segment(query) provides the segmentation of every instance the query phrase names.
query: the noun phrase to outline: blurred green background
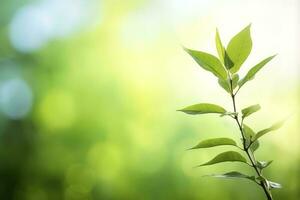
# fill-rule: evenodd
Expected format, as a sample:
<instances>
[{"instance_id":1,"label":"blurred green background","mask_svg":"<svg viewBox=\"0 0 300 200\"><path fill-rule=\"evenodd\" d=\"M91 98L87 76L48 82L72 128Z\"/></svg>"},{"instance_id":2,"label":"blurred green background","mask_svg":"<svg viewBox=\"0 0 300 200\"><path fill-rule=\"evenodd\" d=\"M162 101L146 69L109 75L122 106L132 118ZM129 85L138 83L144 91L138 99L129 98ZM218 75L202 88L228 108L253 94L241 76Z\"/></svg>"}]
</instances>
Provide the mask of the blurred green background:
<instances>
[{"instance_id":1,"label":"blurred green background","mask_svg":"<svg viewBox=\"0 0 300 200\"><path fill-rule=\"evenodd\" d=\"M181 45L215 53L214 42L215 27L219 28L223 40L226 44L234 34L251 22L254 46L249 59L243 67L242 74L263 58L278 52L277 57L250 82L241 91L237 100L239 108L258 103L264 108L246 122L257 130L265 128L275 121L290 117L283 128L262 138L262 147L258 151L258 158L262 160L276 160L265 172L266 176L283 185L283 189L273 191L275 199L295 200L300 198L299 91L299 4L297 0L230 0L226 1L218 0L126 0L1 0L0 11L0 200L127 200L135 199L150 200L157 199L200 200L264 199L264 195L260 188L248 181L220 180L200 177L206 174L227 172L235 169L251 174L251 170L246 165L231 163L220 164L210 167L192 168L230 147L187 152L186 149L196 144L199 140L219 136L227 136L240 140L233 120L212 115L200 116L190 116L175 112L178 108L200 102L210 102L220 104L231 110L231 100L218 85L215 78L203 70L182 50Z\"/></svg>"}]
</instances>

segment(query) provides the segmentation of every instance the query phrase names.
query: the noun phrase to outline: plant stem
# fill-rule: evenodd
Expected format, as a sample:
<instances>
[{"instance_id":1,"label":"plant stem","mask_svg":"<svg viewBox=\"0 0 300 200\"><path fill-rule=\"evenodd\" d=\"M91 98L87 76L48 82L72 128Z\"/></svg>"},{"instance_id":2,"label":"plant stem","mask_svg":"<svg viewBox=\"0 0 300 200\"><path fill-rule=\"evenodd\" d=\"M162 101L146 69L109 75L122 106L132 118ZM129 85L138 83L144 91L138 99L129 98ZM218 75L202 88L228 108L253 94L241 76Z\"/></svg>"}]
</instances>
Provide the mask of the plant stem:
<instances>
[{"instance_id":1,"label":"plant stem","mask_svg":"<svg viewBox=\"0 0 300 200\"><path fill-rule=\"evenodd\" d=\"M247 148L245 135L242 127L243 121L242 119L240 123L240 121L237 115L235 115L234 118L237 124L241 134L243 141L243 149L247 155L251 163L251 164L255 171L258 177L262 177L262 172L257 168L256 164L256 160L254 155L248 145L248 147ZM273 200L271 192L268 188L267 183L264 181L260 181L260 184L259 184L262 188L268 200ZM230 76L230 78L231 95L233 106L234 111L236 114L237 110L237 109L235 97L236 93L234 95L232 85L232 80Z\"/></svg>"}]
</instances>

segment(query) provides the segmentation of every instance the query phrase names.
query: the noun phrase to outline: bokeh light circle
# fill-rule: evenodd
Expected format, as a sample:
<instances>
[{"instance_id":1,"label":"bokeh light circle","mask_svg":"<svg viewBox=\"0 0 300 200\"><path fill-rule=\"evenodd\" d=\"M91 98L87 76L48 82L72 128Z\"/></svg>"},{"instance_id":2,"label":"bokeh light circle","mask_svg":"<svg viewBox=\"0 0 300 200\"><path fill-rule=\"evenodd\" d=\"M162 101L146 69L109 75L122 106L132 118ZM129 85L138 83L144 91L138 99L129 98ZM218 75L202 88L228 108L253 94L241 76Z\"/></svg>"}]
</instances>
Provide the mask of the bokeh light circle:
<instances>
[{"instance_id":1,"label":"bokeh light circle","mask_svg":"<svg viewBox=\"0 0 300 200\"><path fill-rule=\"evenodd\" d=\"M51 18L48 13L40 9L36 6L25 6L18 11L13 18L9 27L10 31L10 39L13 46L18 50L22 52L30 52L40 48L47 42L51 35L51 30L53 22Z\"/></svg>"},{"instance_id":2,"label":"bokeh light circle","mask_svg":"<svg viewBox=\"0 0 300 200\"><path fill-rule=\"evenodd\" d=\"M9 79L2 83L0 87L0 108L4 115L12 119L19 119L24 117L30 111L32 104L32 92L30 88L24 80L20 79Z\"/></svg>"}]
</instances>

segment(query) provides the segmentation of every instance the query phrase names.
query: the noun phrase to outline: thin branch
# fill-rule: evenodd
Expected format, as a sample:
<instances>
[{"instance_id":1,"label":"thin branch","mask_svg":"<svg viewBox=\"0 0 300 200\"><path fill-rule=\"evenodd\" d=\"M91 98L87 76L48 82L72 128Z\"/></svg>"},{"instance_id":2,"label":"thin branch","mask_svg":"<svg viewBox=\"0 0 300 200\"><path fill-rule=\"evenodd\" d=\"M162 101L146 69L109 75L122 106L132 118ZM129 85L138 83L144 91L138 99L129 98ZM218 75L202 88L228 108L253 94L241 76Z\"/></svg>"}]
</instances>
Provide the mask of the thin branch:
<instances>
[{"instance_id":1,"label":"thin branch","mask_svg":"<svg viewBox=\"0 0 300 200\"><path fill-rule=\"evenodd\" d=\"M250 161L252 166L259 177L262 177L262 173L261 172L256 165L256 160L254 155L251 151L251 148L249 152L249 149L252 143L249 143L251 144L247 146L246 144L246 140L244 132L242 127L243 125L243 118L240 123L240 121L237 115L234 118L239 128L243 141L243 150L247 155ZM236 99L235 100L236 95L240 88L234 93L233 92L233 88L232 79L230 75L229 74L230 80L230 85L231 95L233 107L235 113L237 112ZM265 194L268 200L273 200L272 195L264 181L260 181L260 185L264 191Z\"/></svg>"}]
</instances>

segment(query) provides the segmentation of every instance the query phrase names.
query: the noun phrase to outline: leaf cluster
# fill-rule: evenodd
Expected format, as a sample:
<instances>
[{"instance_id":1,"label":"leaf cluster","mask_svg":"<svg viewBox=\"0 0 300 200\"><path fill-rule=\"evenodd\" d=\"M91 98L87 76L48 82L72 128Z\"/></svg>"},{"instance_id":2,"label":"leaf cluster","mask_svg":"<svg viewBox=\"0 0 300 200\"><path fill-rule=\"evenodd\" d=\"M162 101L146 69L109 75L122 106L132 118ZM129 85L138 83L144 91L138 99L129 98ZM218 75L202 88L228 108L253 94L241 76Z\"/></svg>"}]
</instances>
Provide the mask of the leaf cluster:
<instances>
[{"instance_id":1,"label":"leaf cluster","mask_svg":"<svg viewBox=\"0 0 300 200\"><path fill-rule=\"evenodd\" d=\"M207 166L225 162L236 162L245 163L259 171L259 173L255 176L246 175L240 172L234 171L218 175L214 174L209 176L220 178L231 178L251 180L260 185L264 184L270 189L275 188L279 188L282 186L277 183L269 181L262 176L261 172L270 165L273 161L256 161L254 154L256 150L260 147L260 141L261 137L270 132L276 130L282 126L283 122L278 122L268 127L257 132L244 123L244 120L262 108L259 104L252 105L242 109L239 113L235 107L235 101L234 104L234 111L228 110L221 106L210 103L200 103L185 107L183 109L177 110L187 114L196 115L209 114L213 113L222 116L227 116L231 117L237 121L241 132L242 147L240 147L236 141L230 138L219 137L203 140L190 149L193 150L227 145L235 150L226 151L219 154L210 160L198 166ZM215 76L218 80L218 84L232 97L233 101L238 92L245 84L254 79L255 75L275 57L275 54L264 59L254 66L241 78L238 73L240 69L250 54L252 49L252 41L250 31L252 25L248 25L233 37L229 42L226 49L222 42L218 29L216 30L215 43L218 56L213 55L205 52L184 48L184 49L196 62L201 67ZM240 150L247 153L248 157L243 156Z\"/></svg>"}]
</instances>

